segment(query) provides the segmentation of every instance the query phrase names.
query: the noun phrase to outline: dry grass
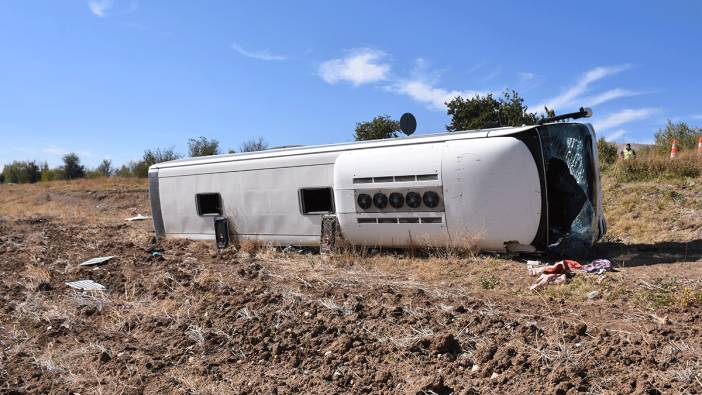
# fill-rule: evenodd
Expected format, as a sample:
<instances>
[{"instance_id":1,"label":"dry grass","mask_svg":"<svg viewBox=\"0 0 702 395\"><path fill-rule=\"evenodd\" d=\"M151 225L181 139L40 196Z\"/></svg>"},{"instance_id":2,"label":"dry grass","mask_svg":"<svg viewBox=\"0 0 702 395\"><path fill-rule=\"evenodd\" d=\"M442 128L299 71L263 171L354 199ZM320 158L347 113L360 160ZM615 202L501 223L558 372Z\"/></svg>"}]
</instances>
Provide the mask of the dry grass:
<instances>
[{"instance_id":1,"label":"dry grass","mask_svg":"<svg viewBox=\"0 0 702 395\"><path fill-rule=\"evenodd\" d=\"M663 241L686 241L702 239L702 180L680 180L668 182L656 182L652 181L632 183L620 183L610 176L602 176L605 216L608 223L608 239L618 239L631 243L647 243Z\"/></svg>"},{"instance_id":2,"label":"dry grass","mask_svg":"<svg viewBox=\"0 0 702 395\"><path fill-rule=\"evenodd\" d=\"M114 205L108 204L101 205L101 198L107 193L116 195L107 198L119 198L119 193L142 192L147 191L147 181L143 179L112 177L108 178L82 179L66 181L55 181L16 185L0 184L0 193L3 197L0 201L0 216L5 216L17 218L37 216L57 217L79 221L95 222L104 218L109 211L110 216L114 215L113 210ZM145 201L141 205L134 207L125 207L119 215L128 215L134 212L148 213L148 206ZM90 201L86 202L87 197Z\"/></svg>"},{"instance_id":3,"label":"dry grass","mask_svg":"<svg viewBox=\"0 0 702 395\"><path fill-rule=\"evenodd\" d=\"M652 153L641 155L635 159L631 160L619 160L609 169L615 178L620 182L630 182L660 180L678 180L686 178L699 178L702 174L702 159L695 152L682 153L678 158L672 159L667 156L656 155Z\"/></svg>"}]
</instances>

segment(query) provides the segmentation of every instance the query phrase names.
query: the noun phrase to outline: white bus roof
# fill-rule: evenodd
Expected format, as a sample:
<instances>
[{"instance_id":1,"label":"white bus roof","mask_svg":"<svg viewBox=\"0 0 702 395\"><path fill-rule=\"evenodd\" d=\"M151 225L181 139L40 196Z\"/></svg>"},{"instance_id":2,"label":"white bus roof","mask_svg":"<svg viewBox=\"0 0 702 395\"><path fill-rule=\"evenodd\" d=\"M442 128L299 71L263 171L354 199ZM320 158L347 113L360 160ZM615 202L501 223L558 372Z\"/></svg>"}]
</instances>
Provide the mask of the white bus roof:
<instances>
[{"instance_id":1,"label":"white bus roof","mask_svg":"<svg viewBox=\"0 0 702 395\"><path fill-rule=\"evenodd\" d=\"M313 146L301 146L286 148L271 149L262 151L186 158L151 165L150 169L157 169L179 167L246 160L323 153L360 149L404 145L421 144L453 140L502 136L514 134L540 126L539 124L519 127L507 127L451 132L436 133L414 136L375 140L339 143Z\"/></svg>"}]
</instances>

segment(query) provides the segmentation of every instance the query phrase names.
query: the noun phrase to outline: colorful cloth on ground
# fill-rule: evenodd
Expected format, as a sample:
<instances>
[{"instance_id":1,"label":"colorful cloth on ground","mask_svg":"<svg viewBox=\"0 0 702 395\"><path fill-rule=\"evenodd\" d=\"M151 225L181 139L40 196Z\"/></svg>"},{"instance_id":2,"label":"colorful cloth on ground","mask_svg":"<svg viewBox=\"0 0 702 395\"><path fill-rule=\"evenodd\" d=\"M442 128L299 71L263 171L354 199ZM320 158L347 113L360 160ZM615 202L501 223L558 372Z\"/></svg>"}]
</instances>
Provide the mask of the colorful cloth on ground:
<instances>
[{"instance_id":1,"label":"colorful cloth on ground","mask_svg":"<svg viewBox=\"0 0 702 395\"><path fill-rule=\"evenodd\" d=\"M595 273L600 274L605 272L609 272L613 271L613 267L611 262L606 259L598 259L593 261L589 264L582 267L582 270L589 273Z\"/></svg>"}]
</instances>

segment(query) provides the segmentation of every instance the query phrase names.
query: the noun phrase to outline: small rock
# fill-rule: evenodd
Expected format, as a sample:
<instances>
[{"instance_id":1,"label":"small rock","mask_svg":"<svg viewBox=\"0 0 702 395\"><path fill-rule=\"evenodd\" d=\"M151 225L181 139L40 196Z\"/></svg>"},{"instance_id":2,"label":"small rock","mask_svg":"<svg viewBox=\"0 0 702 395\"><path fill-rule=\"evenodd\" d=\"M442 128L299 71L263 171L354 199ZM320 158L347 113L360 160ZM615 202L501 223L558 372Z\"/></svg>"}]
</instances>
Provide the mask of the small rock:
<instances>
[{"instance_id":1,"label":"small rock","mask_svg":"<svg viewBox=\"0 0 702 395\"><path fill-rule=\"evenodd\" d=\"M480 368L478 364L474 364L471 369L471 372L475 372L479 371Z\"/></svg>"},{"instance_id":2,"label":"small rock","mask_svg":"<svg viewBox=\"0 0 702 395\"><path fill-rule=\"evenodd\" d=\"M100 355L99 358L100 362L105 363L107 363L111 358L111 357L107 351L103 351Z\"/></svg>"},{"instance_id":3,"label":"small rock","mask_svg":"<svg viewBox=\"0 0 702 395\"><path fill-rule=\"evenodd\" d=\"M490 377L490 380L493 380L499 377L499 374L495 372L494 371Z\"/></svg>"},{"instance_id":4,"label":"small rock","mask_svg":"<svg viewBox=\"0 0 702 395\"><path fill-rule=\"evenodd\" d=\"M584 336L587 332L587 325L583 323L581 323L576 326L575 333L580 336Z\"/></svg>"},{"instance_id":5,"label":"small rock","mask_svg":"<svg viewBox=\"0 0 702 395\"><path fill-rule=\"evenodd\" d=\"M594 300L599 299L599 291L591 291L593 292L589 292L586 296L588 300Z\"/></svg>"},{"instance_id":6,"label":"small rock","mask_svg":"<svg viewBox=\"0 0 702 395\"><path fill-rule=\"evenodd\" d=\"M458 341L452 334L448 334L440 337L434 340L433 351L438 354L456 354L460 353L461 349L460 343Z\"/></svg>"}]
</instances>

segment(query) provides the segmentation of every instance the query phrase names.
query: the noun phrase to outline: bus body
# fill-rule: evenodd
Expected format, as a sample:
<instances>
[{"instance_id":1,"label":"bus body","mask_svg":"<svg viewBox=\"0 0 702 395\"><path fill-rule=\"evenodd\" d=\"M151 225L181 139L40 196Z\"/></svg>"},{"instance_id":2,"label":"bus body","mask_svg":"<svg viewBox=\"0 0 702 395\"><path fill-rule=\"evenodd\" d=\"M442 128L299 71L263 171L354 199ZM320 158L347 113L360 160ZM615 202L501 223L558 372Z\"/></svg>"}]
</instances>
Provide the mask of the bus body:
<instances>
[{"instance_id":1,"label":"bus body","mask_svg":"<svg viewBox=\"0 0 702 395\"><path fill-rule=\"evenodd\" d=\"M276 245L312 246L320 243L323 216L334 215L343 240L356 245L398 247L421 246L473 246L490 251L543 251L555 246L590 245L600 239L607 230L603 214L595 134L591 125L579 123L555 123L542 125L457 132L311 147L298 147L247 153L190 158L156 164L149 168L149 191L156 235L197 239L215 239L213 217L227 217L233 240L249 240Z\"/></svg>"}]
</instances>

